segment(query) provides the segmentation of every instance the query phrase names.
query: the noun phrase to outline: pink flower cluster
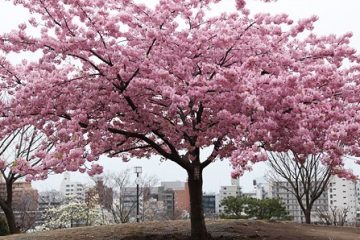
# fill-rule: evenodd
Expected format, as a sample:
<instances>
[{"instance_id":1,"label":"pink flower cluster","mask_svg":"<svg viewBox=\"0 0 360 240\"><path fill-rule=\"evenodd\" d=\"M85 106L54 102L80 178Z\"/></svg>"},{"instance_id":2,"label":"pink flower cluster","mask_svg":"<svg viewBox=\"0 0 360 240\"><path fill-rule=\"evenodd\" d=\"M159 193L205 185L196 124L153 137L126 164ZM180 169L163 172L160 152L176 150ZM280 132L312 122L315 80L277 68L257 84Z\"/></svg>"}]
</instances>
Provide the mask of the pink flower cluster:
<instances>
[{"instance_id":1,"label":"pink flower cluster","mask_svg":"<svg viewBox=\"0 0 360 240\"><path fill-rule=\"evenodd\" d=\"M285 14L274 15L266 14L249 15L244 0L236 0L237 12L213 17L205 16L206 8L220 0L170 0L162 1L153 9L133 1L99 0L78 1L72 0L63 1L16 0L12 1L26 8L35 16L15 30L0 37L0 52L4 55L0 60L1 90L12 99L0 104L3 117L0 122L2 136L26 124L32 125L47 135L55 145L54 151L37 153L42 162L36 171L45 175L50 168L56 172L69 171L86 171L85 163L94 161L102 154L125 159L147 157L156 154L173 161L185 168L200 160L201 149L212 149L210 156L201 162L203 167L220 158L230 158L236 176L251 168L252 163L266 160L266 151L292 152L302 156L320 153L327 153L324 163L335 168L342 165L344 155L360 155L358 139L360 135L359 94L360 58L348 44L351 34L340 36L317 36L311 32L316 16L295 23ZM36 61L14 66L7 61L7 54L17 54L22 52L41 52L42 56ZM30 172L33 168L18 159L13 171ZM102 168L94 162L88 172L91 176L100 172ZM39 30L41 37L28 34L28 28Z\"/></svg>"}]
</instances>

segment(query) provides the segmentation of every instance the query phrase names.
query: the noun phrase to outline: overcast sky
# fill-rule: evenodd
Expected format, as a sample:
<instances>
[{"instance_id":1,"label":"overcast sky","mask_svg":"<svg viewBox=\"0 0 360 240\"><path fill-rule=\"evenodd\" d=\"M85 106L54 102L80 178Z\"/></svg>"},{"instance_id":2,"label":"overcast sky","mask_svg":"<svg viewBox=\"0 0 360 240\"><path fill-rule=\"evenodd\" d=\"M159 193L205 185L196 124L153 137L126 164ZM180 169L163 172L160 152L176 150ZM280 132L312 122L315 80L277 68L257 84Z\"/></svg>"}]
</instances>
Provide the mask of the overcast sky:
<instances>
[{"instance_id":1,"label":"overcast sky","mask_svg":"<svg viewBox=\"0 0 360 240\"><path fill-rule=\"evenodd\" d=\"M322 35L331 33L340 34L352 31L354 35L351 44L355 49L360 50L360 29L359 25L360 21L360 0L278 0L277 2L269 4L262 3L257 1L248 1L251 12L287 13L294 20L315 15L319 16L319 21L316 23L314 32ZM175 164L168 161L164 162L160 162L157 158L140 160L135 159L127 163L123 163L120 159L110 159L103 157L100 161L104 167L104 172L117 171L129 168L132 172L134 166L143 166L143 172L149 175L156 175L161 180L165 181L186 180L186 172ZM219 186L230 184L230 175L231 169L228 160L216 162L204 170L204 190L208 192L218 192ZM27 15L25 11L19 8L14 8L8 1L0 0L0 33L6 32L15 27L22 22ZM263 162L254 166L253 172L246 173L240 179L240 183L245 191L252 191L252 179L260 179L266 172L266 166ZM40 190L59 189L62 175L51 175L48 180L34 182L33 186ZM231 11L234 7L234 0L223 0L214 12L225 11ZM86 174L73 173L71 178L82 182L86 182L90 180ZM348 167L352 168L356 174L360 175L360 167L350 163ZM153 6L156 0L137 0L137 2L145 2Z\"/></svg>"}]
</instances>

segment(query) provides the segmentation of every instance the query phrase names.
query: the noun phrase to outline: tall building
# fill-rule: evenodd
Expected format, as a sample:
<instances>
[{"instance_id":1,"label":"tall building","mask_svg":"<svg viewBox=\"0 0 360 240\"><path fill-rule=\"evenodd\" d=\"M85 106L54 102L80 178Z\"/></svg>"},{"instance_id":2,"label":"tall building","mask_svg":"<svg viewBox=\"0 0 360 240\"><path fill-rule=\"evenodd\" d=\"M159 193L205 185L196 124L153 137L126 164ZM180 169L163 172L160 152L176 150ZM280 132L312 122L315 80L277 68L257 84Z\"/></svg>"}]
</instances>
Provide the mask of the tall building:
<instances>
[{"instance_id":1,"label":"tall building","mask_svg":"<svg viewBox=\"0 0 360 240\"><path fill-rule=\"evenodd\" d=\"M175 194L174 190L170 189L165 189L164 185L156 188L157 190L157 197L156 197L158 201L163 202L163 207L165 208L166 216L167 218L171 219L175 219L177 218L177 214L175 200Z\"/></svg>"},{"instance_id":2,"label":"tall building","mask_svg":"<svg viewBox=\"0 0 360 240\"><path fill-rule=\"evenodd\" d=\"M123 215L124 214L128 214L130 221L136 221L137 217L137 188L135 187L126 187L121 189L121 192L117 193L115 193L114 200L115 205L120 206ZM144 190L140 189L139 192L139 215L141 215L143 211L144 195Z\"/></svg>"},{"instance_id":3,"label":"tall building","mask_svg":"<svg viewBox=\"0 0 360 240\"><path fill-rule=\"evenodd\" d=\"M253 180L253 184L254 190L252 198L253 197L259 199L273 198L272 197L271 185L267 182L261 182L257 180Z\"/></svg>"},{"instance_id":4,"label":"tall building","mask_svg":"<svg viewBox=\"0 0 360 240\"><path fill-rule=\"evenodd\" d=\"M330 209L341 211L339 212L346 211L347 218L345 222L348 224L352 224L360 222L360 181L350 180L333 176L329 184L329 205Z\"/></svg>"},{"instance_id":5,"label":"tall building","mask_svg":"<svg viewBox=\"0 0 360 240\"><path fill-rule=\"evenodd\" d=\"M188 186L188 182L174 181L168 181L166 182L161 182L161 186L156 188L157 196L152 198L156 198L159 201L163 201L163 208L165 209L167 218L172 219L176 219L185 217L189 214L190 210L190 198ZM150 191L154 192L154 188Z\"/></svg>"},{"instance_id":6,"label":"tall building","mask_svg":"<svg viewBox=\"0 0 360 240\"><path fill-rule=\"evenodd\" d=\"M282 181L278 181L280 182L275 182L271 183L271 196L275 198L279 198L282 202L288 211L290 216L292 216L294 221L301 223L305 222L305 217L295 196L295 195L286 189L290 186L288 182ZM317 221L318 215L316 211L318 209L328 209L328 192L324 191L318 199L314 203L311 214L312 222Z\"/></svg>"},{"instance_id":7,"label":"tall building","mask_svg":"<svg viewBox=\"0 0 360 240\"><path fill-rule=\"evenodd\" d=\"M71 181L69 172L65 172L67 173L64 173L64 177L61 183L60 187L60 191L65 197L66 198L72 198L77 200L80 202L84 202L85 200L85 189L83 184L79 182L75 181Z\"/></svg>"},{"instance_id":8,"label":"tall building","mask_svg":"<svg viewBox=\"0 0 360 240\"><path fill-rule=\"evenodd\" d=\"M221 205L221 201L225 198L231 196L235 196L233 197L240 196L241 196L241 188L239 184L239 179L232 179L231 181L231 185L227 186L221 186L220 189L219 194L217 199L216 197L216 204L217 206L216 213L221 213L224 211L224 207L222 206Z\"/></svg>"},{"instance_id":9,"label":"tall building","mask_svg":"<svg viewBox=\"0 0 360 240\"><path fill-rule=\"evenodd\" d=\"M208 193L210 194L203 194L202 199L202 204L205 217L214 217L216 213L216 194L212 194Z\"/></svg>"}]
</instances>

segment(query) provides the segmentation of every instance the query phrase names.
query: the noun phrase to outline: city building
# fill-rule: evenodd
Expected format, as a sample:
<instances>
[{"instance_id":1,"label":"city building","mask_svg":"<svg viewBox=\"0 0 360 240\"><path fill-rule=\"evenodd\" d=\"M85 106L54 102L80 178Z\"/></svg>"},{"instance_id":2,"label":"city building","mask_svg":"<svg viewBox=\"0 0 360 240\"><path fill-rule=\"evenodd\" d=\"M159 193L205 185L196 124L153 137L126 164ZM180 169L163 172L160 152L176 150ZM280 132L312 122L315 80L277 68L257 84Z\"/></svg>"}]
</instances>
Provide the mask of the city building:
<instances>
[{"instance_id":1,"label":"city building","mask_svg":"<svg viewBox=\"0 0 360 240\"><path fill-rule=\"evenodd\" d=\"M268 193L274 198L278 198L280 199L295 222L301 223L305 222L305 217L296 198L294 194L287 190L288 187L290 187L289 183L285 181L275 182L271 183L271 193ZM328 210L328 192L324 191L318 199L314 203L311 214L311 218L313 222L318 221L318 216L317 209L323 209Z\"/></svg>"},{"instance_id":2,"label":"city building","mask_svg":"<svg viewBox=\"0 0 360 240\"><path fill-rule=\"evenodd\" d=\"M175 201L175 192L171 189L165 189L164 185L156 188L157 190L157 197L156 197L158 201L163 202L163 207L165 208L166 216L167 218L172 219L176 219L177 217L177 212L175 206L176 206Z\"/></svg>"},{"instance_id":3,"label":"city building","mask_svg":"<svg viewBox=\"0 0 360 240\"><path fill-rule=\"evenodd\" d=\"M216 194L214 193L208 194L203 194L202 200L202 204L205 217L214 217L216 214Z\"/></svg>"},{"instance_id":4,"label":"city building","mask_svg":"<svg viewBox=\"0 0 360 240\"><path fill-rule=\"evenodd\" d=\"M222 206L221 205L221 201L225 198L231 196L238 197L236 196L241 196L241 188L239 184L239 179L231 179L231 185L227 186L221 186L220 189L219 194L217 199L216 197L216 204L217 208L216 209L216 213L221 213L224 211L224 207Z\"/></svg>"},{"instance_id":5,"label":"city building","mask_svg":"<svg viewBox=\"0 0 360 240\"><path fill-rule=\"evenodd\" d=\"M360 180L349 180L333 176L330 181L329 186L329 207L331 211L337 211L340 213L345 211L346 215L345 224L354 224L360 222Z\"/></svg>"},{"instance_id":6,"label":"city building","mask_svg":"<svg viewBox=\"0 0 360 240\"><path fill-rule=\"evenodd\" d=\"M117 218L116 222L122 222L120 223L131 222L136 221L137 217L137 187L123 187L117 191L114 189L113 199L112 202L112 206L111 208L115 217ZM139 188L139 218L141 219L142 217L144 197L144 189Z\"/></svg>"},{"instance_id":7,"label":"city building","mask_svg":"<svg viewBox=\"0 0 360 240\"><path fill-rule=\"evenodd\" d=\"M80 202L84 202L85 200L85 188L83 184L79 182L73 181L71 181L69 172L65 172L67 173L64 173L64 177L61 183L60 187L60 191L65 197L66 198L70 198L75 199Z\"/></svg>"},{"instance_id":8,"label":"city building","mask_svg":"<svg viewBox=\"0 0 360 240\"><path fill-rule=\"evenodd\" d=\"M253 180L254 193L252 194L254 195L250 196L259 199L273 198L272 197L271 185L267 182L262 182L258 180Z\"/></svg>"},{"instance_id":9,"label":"city building","mask_svg":"<svg viewBox=\"0 0 360 240\"><path fill-rule=\"evenodd\" d=\"M173 192L173 204L174 204L173 208L173 212L177 211L182 212L185 214L190 212L190 198L188 184L187 182L176 181L173 181L169 182L161 182L161 187L163 187L163 192L165 192L167 196L168 202L169 204L170 202L171 192ZM169 205L165 203L165 206L169 207Z\"/></svg>"}]
</instances>

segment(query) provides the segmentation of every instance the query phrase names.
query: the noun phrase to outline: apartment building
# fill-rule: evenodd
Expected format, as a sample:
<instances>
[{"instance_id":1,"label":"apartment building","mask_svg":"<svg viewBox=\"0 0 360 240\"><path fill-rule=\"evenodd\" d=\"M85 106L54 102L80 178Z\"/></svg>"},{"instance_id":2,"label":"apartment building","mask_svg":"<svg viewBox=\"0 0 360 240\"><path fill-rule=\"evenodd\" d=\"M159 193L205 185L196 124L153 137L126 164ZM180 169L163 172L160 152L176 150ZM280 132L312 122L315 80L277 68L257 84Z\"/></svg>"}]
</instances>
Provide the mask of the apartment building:
<instances>
[{"instance_id":1,"label":"apartment building","mask_svg":"<svg viewBox=\"0 0 360 240\"><path fill-rule=\"evenodd\" d=\"M289 182L284 181L275 182L271 183L271 196L274 198L278 198L280 199L295 222L301 223L305 222L305 217L296 198L294 194L287 190L290 186ZM311 218L313 222L318 221L318 216L317 209L328 209L328 192L324 191L318 199L314 203L311 214Z\"/></svg>"},{"instance_id":2,"label":"apartment building","mask_svg":"<svg viewBox=\"0 0 360 240\"><path fill-rule=\"evenodd\" d=\"M239 184L239 179L231 179L231 185L225 186L221 186L220 189L218 196L216 199L216 207L217 205L216 213L221 213L224 211L224 207L222 206L221 205L222 200L227 197L232 196L234 197L242 195L241 194L241 188Z\"/></svg>"},{"instance_id":3,"label":"apartment building","mask_svg":"<svg viewBox=\"0 0 360 240\"><path fill-rule=\"evenodd\" d=\"M328 203L329 201L329 206L333 211L336 210L340 212L346 211L346 223L351 224L360 222L360 180L349 180L333 176L329 184L329 196Z\"/></svg>"},{"instance_id":4,"label":"apartment building","mask_svg":"<svg viewBox=\"0 0 360 240\"><path fill-rule=\"evenodd\" d=\"M71 173L67 172L63 174L65 175L64 176L60 186L60 191L63 195L66 198L70 198L75 199L80 202L84 202L85 200L85 188L83 184L79 182L75 181L71 181L70 174Z\"/></svg>"}]
</instances>

